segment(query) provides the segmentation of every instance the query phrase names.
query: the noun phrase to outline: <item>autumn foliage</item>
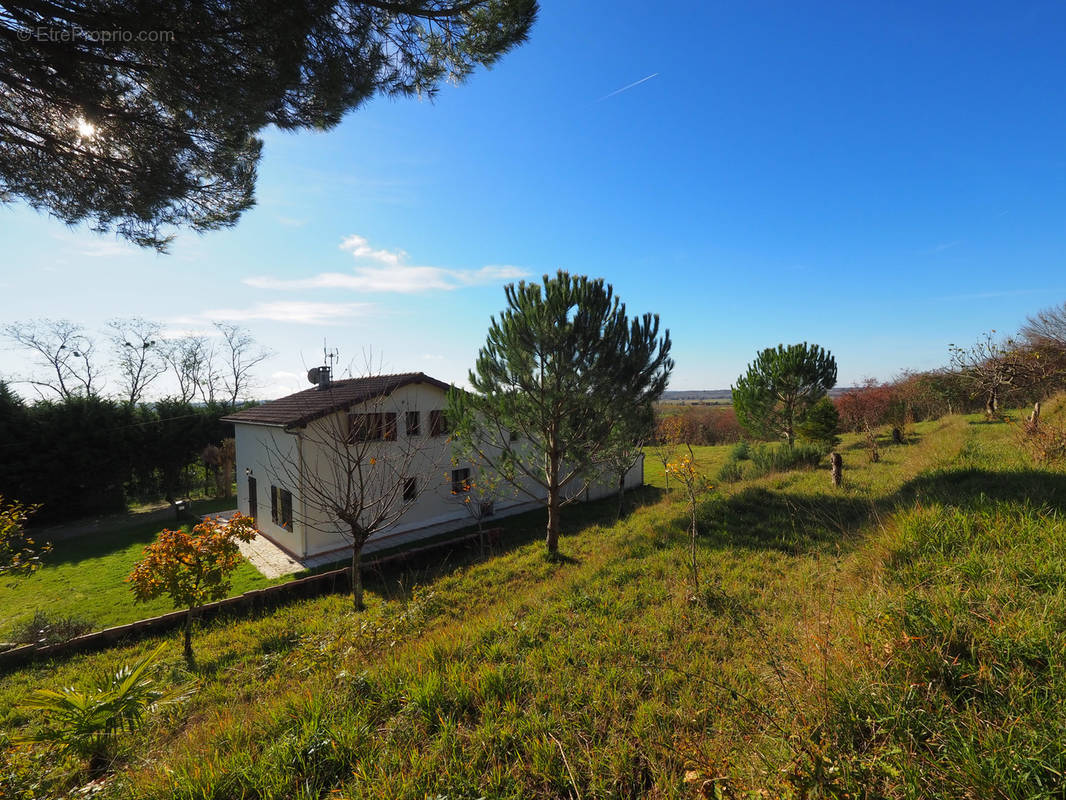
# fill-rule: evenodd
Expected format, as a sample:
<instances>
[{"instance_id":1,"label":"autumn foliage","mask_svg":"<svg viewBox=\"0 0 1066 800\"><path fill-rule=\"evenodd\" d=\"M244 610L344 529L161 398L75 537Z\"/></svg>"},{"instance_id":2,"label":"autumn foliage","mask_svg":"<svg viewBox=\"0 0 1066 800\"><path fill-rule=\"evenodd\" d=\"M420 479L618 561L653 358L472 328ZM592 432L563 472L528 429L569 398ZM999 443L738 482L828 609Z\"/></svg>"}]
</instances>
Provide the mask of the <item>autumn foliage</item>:
<instances>
[{"instance_id":1,"label":"autumn foliage","mask_svg":"<svg viewBox=\"0 0 1066 800\"><path fill-rule=\"evenodd\" d=\"M231 588L230 575L242 561L238 542L250 542L256 534L254 519L237 513L225 523L212 518L201 522L190 531L164 529L157 540L145 548L142 559L127 578L137 601L145 601L166 595L172 599L175 608L188 608L185 635L185 652L187 660L192 664L191 625L195 611L203 604L224 598Z\"/></svg>"},{"instance_id":2,"label":"autumn foliage","mask_svg":"<svg viewBox=\"0 0 1066 800\"><path fill-rule=\"evenodd\" d=\"M26 534L23 526L27 518L37 510L37 506L23 504L16 501L7 501L0 495L0 575L10 574L25 575L33 572L40 567L40 554L50 549L48 545L37 547L33 539Z\"/></svg>"}]
</instances>

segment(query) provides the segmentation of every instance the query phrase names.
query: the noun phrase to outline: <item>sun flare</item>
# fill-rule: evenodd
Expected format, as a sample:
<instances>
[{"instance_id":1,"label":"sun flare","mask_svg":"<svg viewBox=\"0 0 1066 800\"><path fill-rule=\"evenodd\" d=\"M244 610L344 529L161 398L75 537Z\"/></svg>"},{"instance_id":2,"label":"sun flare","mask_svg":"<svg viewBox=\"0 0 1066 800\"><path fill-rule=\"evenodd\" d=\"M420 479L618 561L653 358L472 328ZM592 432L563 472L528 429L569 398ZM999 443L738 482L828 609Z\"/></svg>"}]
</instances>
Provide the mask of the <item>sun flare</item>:
<instances>
[{"instance_id":1,"label":"sun flare","mask_svg":"<svg viewBox=\"0 0 1066 800\"><path fill-rule=\"evenodd\" d=\"M95 125L81 117L78 117L75 121L74 125L80 138L91 138L96 134L97 130Z\"/></svg>"}]
</instances>

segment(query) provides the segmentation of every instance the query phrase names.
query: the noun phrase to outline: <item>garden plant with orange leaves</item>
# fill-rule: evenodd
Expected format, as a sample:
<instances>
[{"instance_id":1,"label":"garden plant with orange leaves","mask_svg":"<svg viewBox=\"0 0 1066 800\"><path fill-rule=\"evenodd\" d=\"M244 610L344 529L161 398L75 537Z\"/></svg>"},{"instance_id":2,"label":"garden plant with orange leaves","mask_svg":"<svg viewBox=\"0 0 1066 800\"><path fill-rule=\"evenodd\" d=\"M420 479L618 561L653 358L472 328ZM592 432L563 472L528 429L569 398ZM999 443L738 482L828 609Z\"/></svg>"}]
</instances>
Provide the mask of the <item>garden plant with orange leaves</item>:
<instances>
[{"instance_id":1,"label":"garden plant with orange leaves","mask_svg":"<svg viewBox=\"0 0 1066 800\"><path fill-rule=\"evenodd\" d=\"M191 629L197 610L206 603L225 598L231 586L230 575L240 565L241 557L238 542L249 542L257 535L253 518L238 513L225 522L215 519L208 519L196 525L191 531L164 529L157 540L145 548L142 559L127 578L137 601L145 601L165 595L170 597L175 607L187 609L184 636L184 654L190 669L195 666L191 640Z\"/></svg>"}]
</instances>

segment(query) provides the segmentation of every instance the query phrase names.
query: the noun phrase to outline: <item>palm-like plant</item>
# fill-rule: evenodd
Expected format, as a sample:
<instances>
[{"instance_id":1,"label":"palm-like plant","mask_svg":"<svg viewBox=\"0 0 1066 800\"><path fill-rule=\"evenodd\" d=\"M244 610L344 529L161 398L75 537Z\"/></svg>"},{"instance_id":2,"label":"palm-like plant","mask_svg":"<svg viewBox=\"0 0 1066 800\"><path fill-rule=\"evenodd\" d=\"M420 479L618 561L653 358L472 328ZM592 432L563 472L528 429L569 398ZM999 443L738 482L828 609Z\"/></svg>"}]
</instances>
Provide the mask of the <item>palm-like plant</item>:
<instances>
[{"instance_id":1,"label":"palm-like plant","mask_svg":"<svg viewBox=\"0 0 1066 800\"><path fill-rule=\"evenodd\" d=\"M58 690L38 689L20 704L22 709L44 713L46 720L43 728L22 738L23 741L48 742L57 745L61 751L88 760L91 772L103 772L108 765L110 749L114 740L124 732L131 732L142 725L147 714L163 705L175 703L185 699L191 692L189 686L167 691L161 689L148 673L164 648L164 643L133 665L125 665L109 678L98 682L96 686L84 691L69 686Z\"/></svg>"}]
</instances>

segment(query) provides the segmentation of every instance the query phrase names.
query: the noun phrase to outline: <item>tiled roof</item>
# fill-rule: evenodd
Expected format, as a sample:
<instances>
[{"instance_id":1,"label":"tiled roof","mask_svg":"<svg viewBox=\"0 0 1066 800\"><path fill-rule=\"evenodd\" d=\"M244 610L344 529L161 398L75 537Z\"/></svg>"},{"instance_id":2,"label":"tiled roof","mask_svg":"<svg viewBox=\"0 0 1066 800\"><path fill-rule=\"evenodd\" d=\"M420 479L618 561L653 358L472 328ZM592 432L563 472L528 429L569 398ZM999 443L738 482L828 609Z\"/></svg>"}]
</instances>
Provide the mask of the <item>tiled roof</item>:
<instances>
[{"instance_id":1,"label":"tiled roof","mask_svg":"<svg viewBox=\"0 0 1066 800\"><path fill-rule=\"evenodd\" d=\"M327 389L312 388L250 408L222 418L226 422L274 425L293 428L302 427L316 419L371 399L388 395L399 388L411 384L426 383L446 391L450 388L448 384L419 372L332 381Z\"/></svg>"}]
</instances>

